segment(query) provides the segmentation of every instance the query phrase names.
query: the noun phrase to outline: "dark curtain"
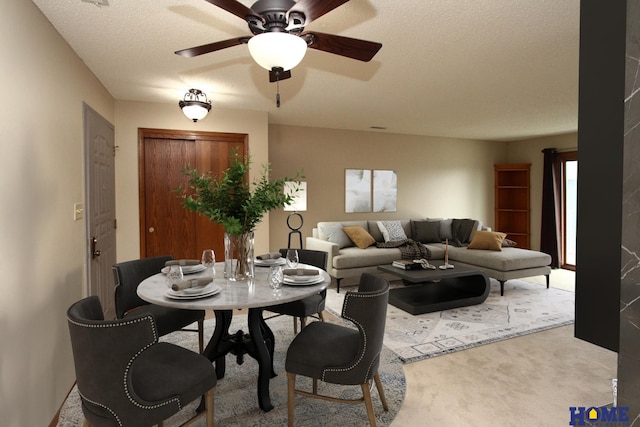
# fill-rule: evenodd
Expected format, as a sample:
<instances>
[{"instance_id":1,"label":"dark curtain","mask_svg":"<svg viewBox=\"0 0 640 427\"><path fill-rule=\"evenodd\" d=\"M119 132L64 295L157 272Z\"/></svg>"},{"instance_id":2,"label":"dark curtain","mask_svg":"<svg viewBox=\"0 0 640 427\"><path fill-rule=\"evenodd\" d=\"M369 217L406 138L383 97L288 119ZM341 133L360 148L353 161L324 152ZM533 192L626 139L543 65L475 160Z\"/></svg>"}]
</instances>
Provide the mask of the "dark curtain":
<instances>
[{"instance_id":1,"label":"dark curtain","mask_svg":"<svg viewBox=\"0 0 640 427\"><path fill-rule=\"evenodd\" d=\"M560 216L561 210L561 198L560 165L557 157L557 150L554 148L547 148L542 151L544 158L543 185L541 224L541 232L540 251L548 254L552 257L551 268L560 268L561 238L561 229L560 231L561 220Z\"/></svg>"}]
</instances>

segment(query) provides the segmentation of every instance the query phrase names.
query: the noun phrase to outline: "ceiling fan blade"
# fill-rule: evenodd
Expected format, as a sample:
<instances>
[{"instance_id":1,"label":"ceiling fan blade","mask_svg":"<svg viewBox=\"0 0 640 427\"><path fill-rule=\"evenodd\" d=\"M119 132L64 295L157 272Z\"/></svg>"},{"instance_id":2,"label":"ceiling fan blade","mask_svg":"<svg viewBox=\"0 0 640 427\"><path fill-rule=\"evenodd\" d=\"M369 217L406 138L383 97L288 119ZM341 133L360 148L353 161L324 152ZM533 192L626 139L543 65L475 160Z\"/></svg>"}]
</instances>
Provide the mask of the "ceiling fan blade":
<instances>
[{"instance_id":1,"label":"ceiling fan blade","mask_svg":"<svg viewBox=\"0 0 640 427\"><path fill-rule=\"evenodd\" d=\"M181 50L174 52L178 55L186 57L192 57L197 56L208 53L242 44L247 43L250 37L243 36L244 37L235 38L194 47Z\"/></svg>"},{"instance_id":2,"label":"ceiling fan blade","mask_svg":"<svg viewBox=\"0 0 640 427\"><path fill-rule=\"evenodd\" d=\"M329 12L350 0L299 0L288 12L289 15L293 12L301 12L306 16L305 25Z\"/></svg>"},{"instance_id":3,"label":"ceiling fan blade","mask_svg":"<svg viewBox=\"0 0 640 427\"><path fill-rule=\"evenodd\" d=\"M314 32L306 32L300 36L306 39L311 38L311 44L307 47L339 55L366 62L370 61L382 47L382 43L373 42L329 34Z\"/></svg>"},{"instance_id":4,"label":"ceiling fan blade","mask_svg":"<svg viewBox=\"0 0 640 427\"><path fill-rule=\"evenodd\" d=\"M246 20L246 16L254 16L259 17L259 15L251 9L236 0L205 0L208 2L227 11L235 15L244 20Z\"/></svg>"}]
</instances>

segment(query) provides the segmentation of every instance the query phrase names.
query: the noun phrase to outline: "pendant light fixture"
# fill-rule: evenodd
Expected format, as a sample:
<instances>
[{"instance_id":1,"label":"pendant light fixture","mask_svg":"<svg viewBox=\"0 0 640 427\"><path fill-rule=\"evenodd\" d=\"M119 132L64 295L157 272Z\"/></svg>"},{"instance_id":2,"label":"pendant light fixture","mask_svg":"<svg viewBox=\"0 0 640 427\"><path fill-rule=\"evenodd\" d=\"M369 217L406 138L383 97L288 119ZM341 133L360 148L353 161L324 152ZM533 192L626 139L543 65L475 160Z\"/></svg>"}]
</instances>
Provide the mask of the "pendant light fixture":
<instances>
[{"instance_id":1,"label":"pendant light fixture","mask_svg":"<svg viewBox=\"0 0 640 427\"><path fill-rule=\"evenodd\" d=\"M249 52L257 64L271 72L275 68L281 68L285 71L291 70L301 62L305 55L307 47L307 42L302 38L296 35L284 32L266 32L253 36L248 42Z\"/></svg>"},{"instance_id":2,"label":"pendant light fixture","mask_svg":"<svg viewBox=\"0 0 640 427\"><path fill-rule=\"evenodd\" d=\"M186 117L196 122L206 117L211 108L211 101L208 100L206 94L200 90L196 89L190 89L185 95L183 100L179 101L179 106Z\"/></svg>"},{"instance_id":3,"label":"pendant light fixture","mask_svg":"<svg viewBox=\"0 0 640 427\"><path fill-rule=\"evenodd\" d=\"M276 82L277 86L276 100L276 104L279 109L280 106L280 99L279 82L292 76L290 70L299 64L304 57L307 49L307 41L299 36L290 33L273 31L261 33L254 36L248 41L249 52L256 63L269 71L270 82Z\"/></svg>"}]
</instances>

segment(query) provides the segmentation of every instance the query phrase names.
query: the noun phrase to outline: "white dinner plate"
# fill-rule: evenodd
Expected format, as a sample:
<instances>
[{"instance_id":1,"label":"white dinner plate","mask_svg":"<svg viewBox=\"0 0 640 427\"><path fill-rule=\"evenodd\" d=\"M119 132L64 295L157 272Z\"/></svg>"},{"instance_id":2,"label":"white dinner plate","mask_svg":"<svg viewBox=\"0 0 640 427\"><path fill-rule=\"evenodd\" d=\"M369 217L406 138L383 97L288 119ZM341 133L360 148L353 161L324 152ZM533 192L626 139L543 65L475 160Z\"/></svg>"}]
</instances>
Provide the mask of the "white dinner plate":
<instances>
[{"instance_id":1,"label":"white dinner plate","mask_svg":"<svg viewBox=\"0 0 640 427\"><path fill-rule=\"evenodd\" d=\"M316 281L320 275L284 275L284 278L290 281L295 282L301 283L306 282Z\"/></svg>"},{"instance_id":2,"label":"white dinner plate","mask_svg":"<svg viewBox=\"0 0 640 427\"><path fill-rule=\"evenodd\" d=\"M303 279L305 280L296 279L301 276L285 276L283 280L284 284L292 286L306 286L315 284L322 283L324 279L322 275L318 275L316 276L303 276L306 277L311 277L311 279ZM295 279L292 277L296 277Z\"/></svg>"},{"instance_id":3,"label":"white dinner plate","mask_svg":"<svg viewBox=\"0 0 640 427\"><path fill-rule=\"evenodd\" d=\"M198 265L181 266L182 268L183 274L192 274L200 272L206 270L206 266L202 264L196 264ZM171 267L167 266L161 269L161 273L167 274L170 268Z\"/></svg>"},{"instance_id":4,"label":"white dinner plate","mask_svg":"<svg viewBox=\"0 0 640 427\"><path fill-rule=\"evenodd\" d=\"M189 288L186 293L185 290L177 291L173 291L172 289L168 289L165 295L167 298L174 299L196 299L203 298L215 295L221 291L221 286L210 283L205 286L199 289L198 288L199 292L194 292L195 288Z\"/></svg>"},{"instance_id":5,"label":"white dinner plate","mask_svg":"<svg viewBox=\"0 0 640 427\"><path fill-rule=\"evenodd\" d=\"M286 263L286 259L282 258L277 258L279 259L274 259L262 260L256 259L253 263L257 266L266 266L281 265L285 265Z\"/></svg>"}]
</instances>

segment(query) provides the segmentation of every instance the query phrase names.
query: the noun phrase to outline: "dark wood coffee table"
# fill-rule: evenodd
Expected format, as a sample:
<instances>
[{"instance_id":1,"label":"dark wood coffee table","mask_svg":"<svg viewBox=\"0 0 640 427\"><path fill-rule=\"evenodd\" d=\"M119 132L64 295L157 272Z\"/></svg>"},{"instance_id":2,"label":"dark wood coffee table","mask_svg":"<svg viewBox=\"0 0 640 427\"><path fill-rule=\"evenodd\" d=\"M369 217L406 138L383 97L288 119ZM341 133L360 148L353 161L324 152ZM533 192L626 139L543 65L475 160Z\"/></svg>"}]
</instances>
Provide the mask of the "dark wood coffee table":
<instances>
[{"instance_id":1,"label":"dark wood coffee table","mask_svg":"<svg viewBox=\"0 0 640 427\"><path fill-rule=\"evenodd\" d=\"M405 270L394 267L390 264L378 266L378 270L400 277L406 286L389 290L389 303L411 314L420 314L479 304L485 301L490 291L490 284L488 276L479 270L457 265L452 269L443 270L438 268L434 270L425 269L415 270ZM438 267L443 263L432 262Z\"/></svg>"}]
</instances>

